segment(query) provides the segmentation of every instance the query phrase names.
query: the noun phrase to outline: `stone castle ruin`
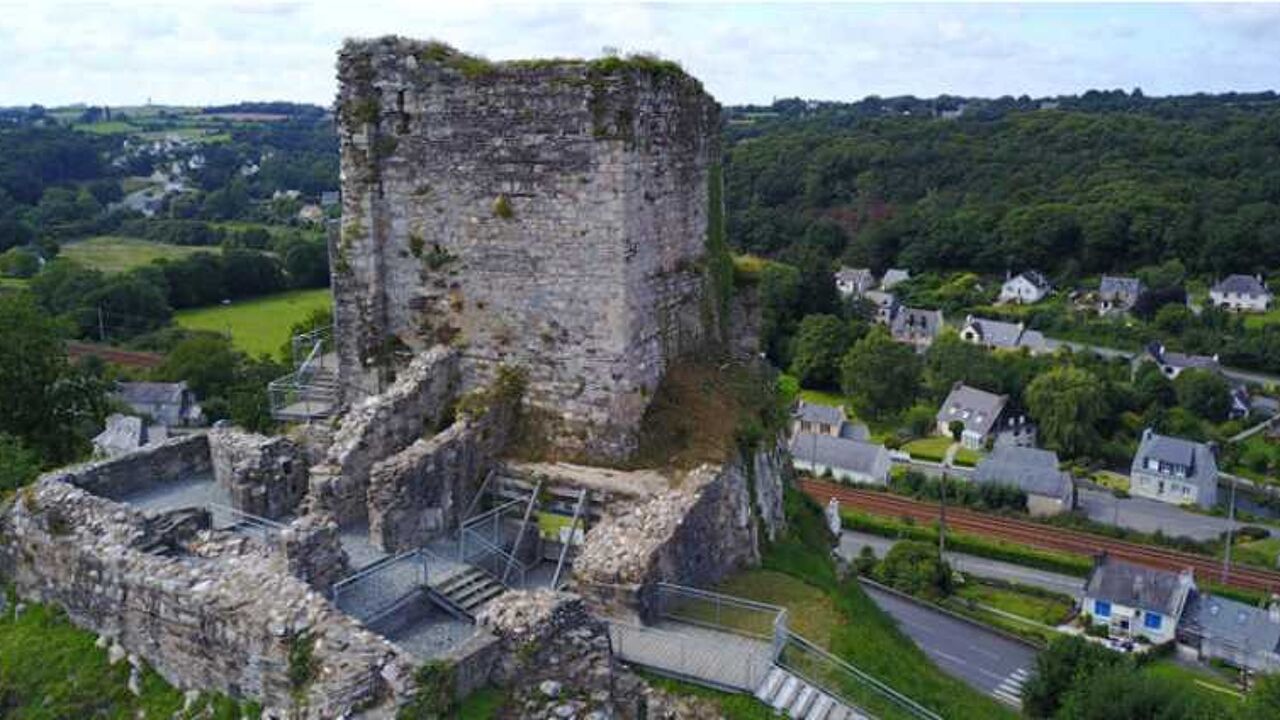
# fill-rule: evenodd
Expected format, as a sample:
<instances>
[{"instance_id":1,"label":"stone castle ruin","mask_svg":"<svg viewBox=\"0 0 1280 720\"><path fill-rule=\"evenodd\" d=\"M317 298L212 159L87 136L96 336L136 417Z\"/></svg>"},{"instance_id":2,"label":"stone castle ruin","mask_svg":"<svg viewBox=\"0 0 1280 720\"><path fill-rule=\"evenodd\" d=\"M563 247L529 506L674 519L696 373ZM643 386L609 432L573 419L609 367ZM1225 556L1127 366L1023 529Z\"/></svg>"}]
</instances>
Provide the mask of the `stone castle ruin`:
<instances>
[{"instance_id":1,"label":"stone castle ruin","mask_svg":"<svg viewBox=\"0 0 1280 720\"><path fill-rule=\"evenodd\" d=\"M528 371L528 402L544 411L553 443L582 455L618 459L635 449L635 434L649 399L673 359L721 341L719 303L711 266L726 260L714 255L720 218L719 107L697 81L669 63L655 60L541 61L490 63L436 43L391 39L348 45L340 55L338 110L342 148L343 224L332 253L340 375L349 403L385 390L398 359L440 343L459 348L465 387L481 385L503 364Z\"/></svg>"},{"instance_id":2,"label":"stone castle ruin","mask_svg":"<svg viewBox=\"0 0 1280 720\"><path fill-rule=\"evenodd\" d=\"M521 715L544 716L570 696L578 717L643 717L666 702L618 662L617 627L639 627L657 617L672 586L709 584L759 560L760 542L780 529L786 457L773 438L729 450L696 466L617 469L641 444L644 415L669 372L696 357L718 374L733 365L724 354L741 343L729 322L751 323L750 311L728 299L732 277L722 229L717 106L696 81L671 64L645 58L491 63L434 43L387 38L346 43L339 56L343 226L331 245L342 412L331 420L296 424L278 438L221 428L177 438L123 456L52 472L0 508L0 573L24 597L56 604L139 667L145 662L183 689L210 689L262 701L268 717L387 717L440 696L462 696L483 684L511 684ZM564 695L537 690L546 680L567 687ZM704 717L676 709L663 717Z\"/></svg>"}]
</instances>

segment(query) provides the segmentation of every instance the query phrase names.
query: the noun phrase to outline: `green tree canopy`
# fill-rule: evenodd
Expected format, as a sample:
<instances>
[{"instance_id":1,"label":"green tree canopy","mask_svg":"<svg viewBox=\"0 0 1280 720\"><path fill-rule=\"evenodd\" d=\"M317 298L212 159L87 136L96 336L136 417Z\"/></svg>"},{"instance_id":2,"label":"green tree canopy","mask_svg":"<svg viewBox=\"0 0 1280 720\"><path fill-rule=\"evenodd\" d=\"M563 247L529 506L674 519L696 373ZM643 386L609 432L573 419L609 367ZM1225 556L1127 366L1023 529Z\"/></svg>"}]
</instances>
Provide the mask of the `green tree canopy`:
<instances>
[{"instance_id":1,"label":"green tree canopy","mask_svg":"<svg viewBox=\"0 0 1280 720\"><path fill-rule=\"evenodd\" d=\"M1092 372L1071 366L1059 366L1036 377L1026 389L1026 402L1029 412L1039 425L1040 435L1046 445L1063 453L1068 457L1086 456L1097 451L1101 441L1096 425L1107 412L1102 383Z\"/></svg>"},{"instance_id":2,"label":"green tree canopy","mask_svg":"<svg viewBox=\"0 0 1280 720\"><path fill-rule=\"evenodd\" d=\"M921 359L911 347L894 341L882 327L876 327L852 346L841 362L841 385L845 393L852 397L859 411L872 417L883 418L893 415L911 406L915 399L921 374Z\"/></svg>"},{"instance_id":3,"label":"green tree canopy","mask_svg":"<svg viewBox=\"0 0 1280 720\"><path fill-rule=\"evenodd\" d=\"M854 329L850 323L834 315L821 314L804 316L794 339L789 372L800 380L802 386L825 388L838 386L841 357L845 355L854 340Z\"/></svg>"},{"instance_id":4,"label":"green tree canopy","mask_svg":"<svg viewBox=\"0 0 1280 720\"><path fill-rule=\"evenodd\" d=\"M1179 405L1201 417L1218 423L1226 419L1231 407L1231 386L1226 379L1214 372L1198 369L1186 369L1172 382Z\"/></svg>"}]
</instances>

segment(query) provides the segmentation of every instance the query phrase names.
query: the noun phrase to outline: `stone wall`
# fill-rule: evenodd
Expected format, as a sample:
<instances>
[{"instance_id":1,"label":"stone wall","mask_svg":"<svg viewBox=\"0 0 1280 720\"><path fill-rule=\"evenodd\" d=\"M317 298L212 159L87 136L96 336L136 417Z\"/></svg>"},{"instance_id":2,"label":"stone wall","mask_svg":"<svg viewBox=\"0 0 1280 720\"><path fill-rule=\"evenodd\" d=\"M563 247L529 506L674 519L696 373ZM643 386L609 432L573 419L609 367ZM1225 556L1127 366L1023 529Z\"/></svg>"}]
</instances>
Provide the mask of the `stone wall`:
<instances>
[{"instance_id":1,"label":"stone wall","mask_svg":"<svg viewBox=\"0 0 1280 720\"><path fill-rule=\"evenodd\" d=\"M718 337L720 304L710 296L706 251L712 184L719 184L719 108L697 81L667 63L625 60L488 63L434 43L387 38L346 44L339 56L339 111L343 198L343 230L331 246L337 343L343 387L356 396L376 394L398 350L420 351L444 341L461 347L467 386L484 384L500 364L518 366L530 372L530 401L558 421L544 426L558 446L581 454L620 457L632 450L639 421L670 359Z\"/></svg>"},{"instance_id":2,"label":"stone wall","mask_svg":"<svg viewBox=\"0 0 1280 720\"><path fill-rule=\"evenodd\" d=\"M346 414L335 432L324 463L311 468L309 502L311 510L332 513L340 523L367 519L367 494L370 474L375 464L406 448L417 440L433 433L447 415L457 395L459 378L458 356L455 350L439 346L416 356L387 392L361 401Z\"/></svg>"},{"instance_id":3,"label":"stone wall","mask_svg":"<svg viewBox=\"0 0 1280 720\"><path fill-rule=\"evenodd\" d=\"M209 440L204 432L174 438L156 445L149 445L135 451L111 459L87 463L58 470L53 475L63 481L105 498L118 498L141 491L167 481L210 475L212 470Z\"/></svg>"},{"instance_id":4,"label":"stone wall","mask_svg":"<svg viewBox=\"0 0 1280 720\"><path fill-rule=\"evenodd\" d=\"M338 523L330 516L310 512L288 524L276 540L290 574L307 583L320 592L327 594L333 584L350 574L351 570L348 557L341 544Z\"/></svg>"},{"instance_id":5,"label":"stone wall","mask_svg":"<svg viewBox=\"0 0 1280 720\"><path fill-rule=\"evenodd\" d=\"M229 429L214 429L209 433L209 447L215 481L228 491L231 506L246 513L272 519L294 514L307 489L307 465L305 453L294 441L280 436L271 437Z\"/></svg>"},{"instance_id":6,"label":"stone wall","mask_svg":"<svg viewBox=\"0 0 1280 720\"><path fill-rule=\"evenodd\" d=\"M736 570L759 563L761 529L773 536L783 523L782 491L787 463L784 451L770 448L719 466L704 465L691 472L678 487L643 501L591 528L574 567L574 585L602 611L641 610L647 588L658 582L698 586L711 586Z\"/></svg>"},{"instance_id":7,"label":"stone wall","mask_svg":"<svg viewBox=\"0 0 1280 720\"><path fill-rule=\"evenodd\" d=\"M128 507L90 493L50 476L23 492L0 514L0 567L22 597L63 607L75 624L105 636L145 660L170 682L182 689L213 690L259 700L277 717L334 718L408 693L413 663L394 646L365 630L281 567L280 557L244 537L206 530L183 534L181 552L173 552L173 539L160 543L171 551L163 556L143 551L156 546L155 521ZM300 686L290 681L290 650L302 642L311 645L316 671Z\"/></svg>"}]
</instances>

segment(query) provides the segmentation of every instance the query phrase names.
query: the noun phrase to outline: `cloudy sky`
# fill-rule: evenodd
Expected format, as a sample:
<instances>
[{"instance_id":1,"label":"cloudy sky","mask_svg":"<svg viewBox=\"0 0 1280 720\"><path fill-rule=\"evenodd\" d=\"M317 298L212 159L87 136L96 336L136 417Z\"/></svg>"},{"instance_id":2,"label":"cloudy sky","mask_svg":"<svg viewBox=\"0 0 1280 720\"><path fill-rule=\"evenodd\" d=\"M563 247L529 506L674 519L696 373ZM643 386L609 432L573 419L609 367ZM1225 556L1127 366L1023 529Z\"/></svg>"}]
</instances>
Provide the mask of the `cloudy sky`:
<instances>
[{"instance_id":1,"label":"cloudy sky","mask_svg":"<svg viewBox=\"0 0 1280 720\"><path fill-rule=\"evenodd\" d=\"M0 105L87 103L121 105L144 103L191 104L280 99L328 104L334 95L334 52L344 38L390 34L436 38L491 59L538 56L594 57L605 47L653 52L681 62L724 103L768 102L777 96L853 100L872 94L1050 95L1099 88L1141 88L1148 94L1276 89L1280 82L1280 5L856 4L672 4L435 2L420 0L106 2L50 0L0 0Z\"/></svg>"}]
</instances>

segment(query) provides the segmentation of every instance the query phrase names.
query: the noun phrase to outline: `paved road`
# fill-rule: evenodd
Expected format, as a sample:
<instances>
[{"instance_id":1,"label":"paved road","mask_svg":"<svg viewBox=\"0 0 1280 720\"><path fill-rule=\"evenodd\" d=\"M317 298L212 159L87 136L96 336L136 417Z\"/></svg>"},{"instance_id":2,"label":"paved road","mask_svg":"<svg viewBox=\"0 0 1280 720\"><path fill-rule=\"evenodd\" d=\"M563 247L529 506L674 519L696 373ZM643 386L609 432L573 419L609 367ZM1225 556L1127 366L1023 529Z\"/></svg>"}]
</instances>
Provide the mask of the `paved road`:
<instances>
[{"instance_id":1,"label":"paved road","mask_svg":"<svg viewBox=\"0 0 1280 720\"><path fill-rule=\"evenodd\" d=\"M947 559L953 568L975 576L1032 586L1059 593L1075 598L1081 595L1084 583L1083 579L1061 574L1030 568L1015 564L960 553L946 552ZM883 557L896 540L875 535L846 530L842 532L838 552L847 560L854 559L864 546L871 546L879 558Z\"/></svg>"},{"instance_id":2,"label":"paved road","mask_svg":"<svg viewBox=\"0 0 1280 720\"><path fill-rule=\"evenodd\" d=\"M1046 337L1047 343L1051 348L1066 346L1078 351L1092 351L1105 358L1118 358L1131 359L1140 353L1102 346L1055 339ZM1226 377L1241 382L1262 385L1280 385L1280 375L1278 375L1223 366L1221 371Z\"/></svg>"},{"instance_id":3,"label":"paved road","mask_svg":"<svg viewBox=\"0 0 1280 720\"><path fill-rule=\"evenodd\" d=\"M869 586L863 586L867 593L881 608L896 620L900 628L944 671L958 678L978 690L1014 707L1021 705L1021 687L1035 667L1036 651L1030 647L974 625Z\"/></svg>"},{"instance_id":4,"label":"paved road","mask_svg":"<svg viewBox=\"0 0 1280 720\"><path fill-rule=\"evenodd\" d=\"M1092 520L1144 532L1151 533L1158 529L1167 536L1184 536L1199 540L1218 538L1228 527L1227 518L1205 515L1187 511L1176 506L1145 498L1133 497L1123 499L1114 497L1110 491L1078 486L1078 507Z\"/></svg>"}]
</instances>

